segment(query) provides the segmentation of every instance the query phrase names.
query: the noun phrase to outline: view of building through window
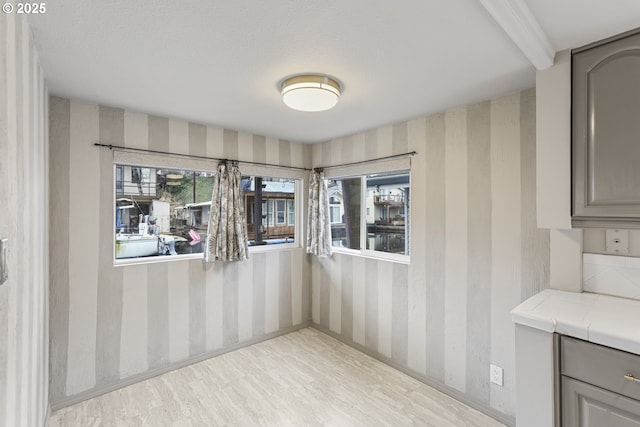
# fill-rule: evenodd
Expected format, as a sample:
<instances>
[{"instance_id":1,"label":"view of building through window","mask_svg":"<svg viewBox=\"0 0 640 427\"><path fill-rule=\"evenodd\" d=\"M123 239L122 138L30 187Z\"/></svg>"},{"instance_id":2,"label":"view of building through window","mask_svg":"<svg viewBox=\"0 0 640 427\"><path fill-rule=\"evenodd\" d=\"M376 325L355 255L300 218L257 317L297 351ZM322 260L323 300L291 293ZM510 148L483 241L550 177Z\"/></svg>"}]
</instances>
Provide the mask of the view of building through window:
<instances>
[{"instance_id":1,"label":"view of building through window","mask_svg":"<svg viewBox=\"0 0 640 427\"><path fill-rule=\"evenodd\" d=\"M343 247L351 249L361 249L361 199L362 177L333 180L329 180L328 185L328 192L330 204L330 217L332 236L332 245L335 247Z\"/></svg>"},{"instance_id":2,"label":"view of building through window","mask_svg":"<svg viewBox=\"0 0 640 427\"><path fill-rule=\"evenodd\" d=\"M115 259L203 253L211 207L211 197L214 179L213 173L188 170L178 170L122 165L115 165ZM329 208L333 247L382 252L404 255L409 255L407 232L410 195L409 172L399 172L328 180ZM243 176L241 184L250 247L296 242L296 179Z\"/></svg>"},{"instance_id":3,"label":"view of building through window","mask_svg":"<svg viewBox=\"0 0 640 427\"><path fill-rule=\"evenodd\" d=\"M116 259L199 253L203 252L203 239L206 234L213 180L213 174L204 172L143 167L124 165L116 165L115 181L115 255Z\"/></svg>"},{"instance_id":4,"label":"view of building through window","mask_svg":"<svg viewBox=\"0 0 640 427\"><path fill-rule=\"evenodd\" d=\"M122 165L115 165L115 259L203 253L210 214L214 178L213 173L188 170L178 170ZM289 179L254 177L242 177L241 188L243 195L250 245L276 244L295 242L295 180ZM257 235L254 225L256 215L260 220ZM256 195L255 184L260 181L260 194ZM256 211L256 200L259 196L259 203Z\"/></svg>"},{"instance_id":5,"label":"view of building through window","mask_svg":"<svg viewBox=\"0 0 640 427\"><path fill-rule=\"evenodd\" d=\"M246 200L245 209L247 221L249 245L257 245L287 243L295 242L295 198L296 180L292 179L256 177L242 177L242 190ZM256 231L255 224L259 224Z\"/></svg>"},{"instance_id":6,"label":"view of building through window","mask_svg":"<svg viewBox=\"0 0 640 427\"><path fill-rule=\"evenodd\" d=\"M329 208L333 246L359 250L363 249L405 255L409 254L407 230L410 194L409 172L399 172L390 174L378 174L359 177L328 180ZM366 223L366 230L361 229Z\"/></svg>"}]
</instances>

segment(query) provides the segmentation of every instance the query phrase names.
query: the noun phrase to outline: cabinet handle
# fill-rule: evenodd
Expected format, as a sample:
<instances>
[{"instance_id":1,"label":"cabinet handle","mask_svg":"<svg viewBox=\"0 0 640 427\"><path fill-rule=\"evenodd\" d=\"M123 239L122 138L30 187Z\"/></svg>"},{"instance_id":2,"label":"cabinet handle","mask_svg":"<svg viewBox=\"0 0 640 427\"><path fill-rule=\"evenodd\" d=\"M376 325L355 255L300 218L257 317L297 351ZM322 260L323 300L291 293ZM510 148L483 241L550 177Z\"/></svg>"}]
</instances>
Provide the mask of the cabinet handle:
<instances>
[{"instance_id":1,"label":"cabinet handle","mask_svg":"<svg viewBox=\"0 0 640 427\"><path fill-rule=\"evenodd\" d=\"M633 374L628 374L624 375L625 380L632 382L635 382L640 383L640 379L636 378L635 378Z\"/></svg>"}]
</instances>

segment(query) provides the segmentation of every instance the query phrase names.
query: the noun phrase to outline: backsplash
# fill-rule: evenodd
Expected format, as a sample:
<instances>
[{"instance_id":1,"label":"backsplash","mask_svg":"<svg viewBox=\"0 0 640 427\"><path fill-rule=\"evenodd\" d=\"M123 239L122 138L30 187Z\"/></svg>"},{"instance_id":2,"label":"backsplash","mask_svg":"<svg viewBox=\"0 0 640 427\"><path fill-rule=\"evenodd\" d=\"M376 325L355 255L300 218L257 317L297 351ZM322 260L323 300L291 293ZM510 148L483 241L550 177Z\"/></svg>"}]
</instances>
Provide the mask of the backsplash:
<instances>
[{"instance_id":1,"label":"backsplash","mask_svg":"<svg viewBox=\"0 0 640 427\"><path fill-rule=\"evenodd\" d=\"M583 253L583 291L604 294L605 294L640 300L640 258L634 257L619 256Z\"/></svg>"}]
</instances>

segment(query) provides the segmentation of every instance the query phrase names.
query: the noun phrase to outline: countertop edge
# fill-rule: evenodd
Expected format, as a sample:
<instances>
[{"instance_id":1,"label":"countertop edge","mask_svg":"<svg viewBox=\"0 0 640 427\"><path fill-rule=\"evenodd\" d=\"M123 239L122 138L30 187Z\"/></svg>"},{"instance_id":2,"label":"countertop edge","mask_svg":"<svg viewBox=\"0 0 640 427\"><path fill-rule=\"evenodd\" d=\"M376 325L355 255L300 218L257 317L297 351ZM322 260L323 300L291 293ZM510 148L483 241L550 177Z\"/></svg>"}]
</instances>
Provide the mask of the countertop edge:
<instances>
[{"instance_id":1,"label":"countertop edge","mask_svg":"<svg viewBox=\"0 0 640 427\"><path fill-rule=\"evenodd\" d=\"M636 354L640 354L640 330L637 326L640 322L640 301L599 294L583 293L576 293L547 289L526 300L511 311L511 318L513 323L533 328L549 333L557 333Z\"/></svg>"}]
</instances>

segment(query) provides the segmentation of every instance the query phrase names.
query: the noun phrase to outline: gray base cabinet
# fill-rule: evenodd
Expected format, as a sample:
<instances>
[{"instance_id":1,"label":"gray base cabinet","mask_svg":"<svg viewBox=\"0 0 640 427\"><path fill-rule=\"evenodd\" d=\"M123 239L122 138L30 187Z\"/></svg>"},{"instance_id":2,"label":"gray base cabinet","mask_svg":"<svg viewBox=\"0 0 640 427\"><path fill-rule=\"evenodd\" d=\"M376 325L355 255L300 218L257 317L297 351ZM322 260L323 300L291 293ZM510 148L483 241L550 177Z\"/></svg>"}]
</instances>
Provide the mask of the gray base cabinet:
<instances>
[{"instance_id":1,"label":"gray base cabinet","mask_svg":"<svg viewBox=\"0 0 640 427\"><path fill-rule=\"evenodd\" d=\"M562 422L564 427L640 427L640 402L568 377L562 377L562 393L563 413Z\"/></svg>"},{"instance_id":2,"label":"gray base cabinet","mask_svg":"<svg viewBox=\"0 0 640 427\"><path fill-rule=\"evenodd\" d=\"M640 427L640 381L629 380L629 374L640 379L640 356L564 336L561 339L560 359L561 379L561 418L563 427Z\"/></svg>"}]
</instances>

